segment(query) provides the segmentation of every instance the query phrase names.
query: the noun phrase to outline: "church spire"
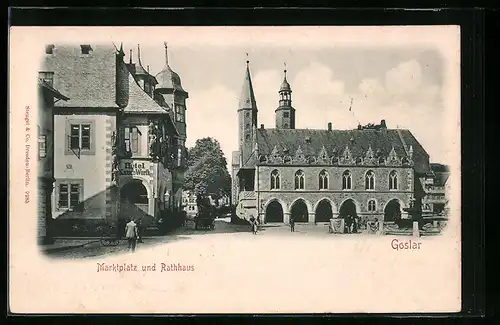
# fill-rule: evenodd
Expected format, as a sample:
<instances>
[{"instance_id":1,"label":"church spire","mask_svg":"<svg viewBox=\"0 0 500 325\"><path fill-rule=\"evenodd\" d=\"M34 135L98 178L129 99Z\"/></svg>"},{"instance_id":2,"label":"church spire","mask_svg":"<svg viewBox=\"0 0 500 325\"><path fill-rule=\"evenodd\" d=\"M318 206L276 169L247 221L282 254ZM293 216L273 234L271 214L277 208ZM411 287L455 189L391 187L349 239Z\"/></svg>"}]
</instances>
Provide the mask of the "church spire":
<instances>
[{"instance_id":1,"label":"church spire","mask_svg":"<svg viewBox=\"0 0 500 325\"><path fill-rule=\"evenodd\" d=\"M253 87L251 77L249 65L248 52L247 54L246 65L246 69L244 81L239 102L239 109L248 109L257 110L257 106Z\"/></svg>"},{"instance_id":2,"label":"church spire","mask_svg":"<svg viewBox=\"0 0 500 325\"><path fill-rule=\"evenodd\" d=\"M141 66L142 65L141 61L140 50L140 44L138 44L138 62Z\"/></svg>"},{"instance_id":3,"label":"church spire","mask_svg":"<svg viewBox=\"0 0 500 325\"><path fill-rule=\"evenodd\" d=\"M164 42L165 50L165 61L167 67L169 65L168 58L168 47L167 42Z\"/></svg>"}]
</instances>

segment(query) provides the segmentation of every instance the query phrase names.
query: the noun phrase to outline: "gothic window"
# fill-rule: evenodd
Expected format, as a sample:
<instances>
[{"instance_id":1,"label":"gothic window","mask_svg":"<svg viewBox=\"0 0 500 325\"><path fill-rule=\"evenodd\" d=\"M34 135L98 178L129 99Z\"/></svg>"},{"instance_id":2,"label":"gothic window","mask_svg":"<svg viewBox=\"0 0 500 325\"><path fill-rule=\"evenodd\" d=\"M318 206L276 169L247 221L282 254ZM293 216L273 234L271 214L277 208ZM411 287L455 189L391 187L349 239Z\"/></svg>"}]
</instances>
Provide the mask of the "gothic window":
<instances>
[{"instance_id":1,"label":"gothic window","mask_svg":"<svg viewBox=\"0 0 500 325\"><path fill-rule=\"evenodd\" d=\"M371 212L375 212L376 210L376 201L372 199L368 201L368 211Z\"/></svg>"},{"instance_id":2,"label":"gothic window","mask_svg":"<svg viewBox=\"0 0 500 325\"><path fill-rule=\"evenodd\" d=\"M374 187L375 175L373 171L370 170L366 173L365 178L365 189L368 190L374 190Z\"/></svg>"},{"instance_id":3,"label":"gothic window","mask_svg":"<svg viewBox=\"0 0 500 325\"><path fill-rule=\"evenodd\" d=\"M245 116L247 117L245 118L250 118L250 113L248 112L246 112Z\"/></svg>"},{"instance_id":4,"label":"gothic window","mask_svg":"<svg viewBox=\"0 0 500 325\"><path fill-rule=\"evenodd\" d=\"M304 189L305 175L303 171L302 170L298 170L295 174L295 189Z\"/></svg>"},{"instance_id":5,"label":"gothic window","mask_svg":"<svg viewBox=\"0 0 500 325\"><path fill-rule=\"evenodd\" d=\"M290 116L289 117L289 112L284 112L283 115L284 118L289 118Z\"/></svg>"},{"instance_id":6,"label":"gothic window","mask_svg":"<svg viewBox=\"0 0 500 325\"><path fill-rule=\"evenodd\" d=\"M329 187L329 177L328 173L324 170L322 170L319 175L319 189L328 189Z\"/></svg>"},{"instance_id":7,"label":"gothic window","mask_svg":"<svg viewBox=\"0 0 500 325\"><path fill-rule=\"evenodd\" d=\"M245 126L245 130L249 130L250 128L250 124L246 124Z\"/></svg>"},{"instance_id":8,"label":"gothic window","mask_svg":"<svg viewBox=\"0 0 500 325\"><path fill-rule=\"evenodd\" d=\"M291 163L291 157L289 156L285 156L284 159L284 163L287 164Z\"/></svg>"},{"instance_id":9,"label":"gothic window","mask_svg":"<svg viewBox=\"0 0 500 325\"><path fill-rule=\"evenodd\" d=\"M284 128L288 128L288 124L286 122L284 125Z\"/></svg>"},{"instance_id":10,"label":"gothic window","mask_svg":"<svg viewBox=\"0 0 500 325\"><path fill-rule=\"evenodd\" d=\"M396 171L395 172L394 170L390 172L389 177L389 189L392 190L397 190L398 186L398 177Z\"/></svg>"},{"instance_id":11,"label":"gothic window","mask_svg":"<svg viewBox=\"0 0 500 325\"><path fill-rule=\"evenodd\" d=\"M250 134L246 134L245 138L246 140L250 140Z\"/></svg>"},{"instance_id":12,"label":"gothic window","mask_svg":"<svg viewBox=\"0 0 500 325\"><path fill-rule=\"evenodd\" d=\"M279 171L277 170L273 170L271 173L271 189L279 189L280 187L280 178Z\"/></svg>"},{"instance_id":13,"label":"gothic window","mask_svg":"<svg viewBox=\"0 0 500 325\"><path fill-rule=\"evenodd\" d=\"M339 160L338 157L332 157L331 162L333 164L338 164Z\"/></svg>"},{"instance_id":14,"label":"gothic window","mask_svg":"<svg viewBox=\"0 0 500 325\"><path fill-rule=\"evenodd\" d=\"M347 170L343 173L342 178L342 189L344 190L348 190L352 189L352 175L350 171Z\"/></svg>"}]
</instances>

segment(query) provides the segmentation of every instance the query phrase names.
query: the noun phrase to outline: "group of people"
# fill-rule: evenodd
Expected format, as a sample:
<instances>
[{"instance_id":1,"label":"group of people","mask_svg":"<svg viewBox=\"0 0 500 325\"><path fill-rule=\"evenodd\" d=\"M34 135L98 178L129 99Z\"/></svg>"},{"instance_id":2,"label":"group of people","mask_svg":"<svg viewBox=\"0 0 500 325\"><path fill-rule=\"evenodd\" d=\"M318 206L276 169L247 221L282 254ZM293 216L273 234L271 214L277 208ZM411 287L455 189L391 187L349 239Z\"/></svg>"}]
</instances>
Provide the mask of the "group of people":
<instances>
[{"instance_id":1,"label":"group of people","mask_svg":"<svg viewBox=\"0 0 500 325\"><path fill-rule=\"evenodd\" d=\"M344 232L347 233L357 233L357 232L359 228L359 221L357 216L355 217L349 214L345 218Z\"/></svg>"}]
</instances>

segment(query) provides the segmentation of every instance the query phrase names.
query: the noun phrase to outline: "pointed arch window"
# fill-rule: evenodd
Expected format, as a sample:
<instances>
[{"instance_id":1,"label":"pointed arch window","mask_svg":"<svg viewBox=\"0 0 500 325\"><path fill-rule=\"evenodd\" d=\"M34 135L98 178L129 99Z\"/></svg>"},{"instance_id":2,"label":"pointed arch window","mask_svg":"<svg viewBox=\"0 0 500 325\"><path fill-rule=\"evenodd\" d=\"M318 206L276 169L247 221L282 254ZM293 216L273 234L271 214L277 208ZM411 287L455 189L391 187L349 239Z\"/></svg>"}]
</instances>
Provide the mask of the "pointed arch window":
<instances>
[{"instance_id":1,"label":"pointed arch window","mask_svg":"<svg viewBox=\"0 0 500 325\"><path fill-rule=\"evenodd\" d=\"M279 171L275 169L271 173L271 189L280 189L280 176Z\"/></svg>"},{"instance_id":2,"label":"pointed arch window","mask_svg":"<svg viewBox=\"0 0 500 325\"><path fill-rule=\"evenodd\" d=\"M342 189L344 190L348 190L352 189L352 175L350 171L349 170L345 170L342 176Z\"/></svg>"},{"instance_id":3,"label":"pointed arch window","mask_svg":"<svg viewBox=\"0 0 500 325\"><path fill-rule=\"evenodd\" d=\"M376 201L374 199L370 199L368 202L368 211L371 212L376 212Z\"/></svg>"},{"instance_id":4,"label":"pointed arch window","mask_svg":"<svg viewBox=\"0 0 500 325\"><path fill-rule=\"evenodd\" d=\"M394 170L390 172L389 177L389 189L392 190L397 190L398 188L398 176L396 171Z\"/></svg>"},{"instance_id":5,"label":"pointed arch window","mask_svg":"<svg viewBox=\"0 0 500 325\"><path fill-rule=\"evenodd\" d=\"M322 170L319 175L319 188L320 190L324 190L329 188L329 176L326 170Z\"/></svg>"},{"instance_id":6,"label":"pointed arch window","mask_svg":"<svg viewBox=\"0 0 500 325\"><path fill-rule=\"evenodd\" d=\"M365 189L368 190L374 190L375 175L373 171L371 170L369 170L365 175Z\"/></svg>"},{"instance_id":7,"label":"pointed arch window","mask_svg":"<svg viewBox=\"0 0 500 325\"><path fill-rule=\"evenodd\" d=\"M303 171L302 170L298 170L295 174L295 189L304 189L305 187L305 175Z\"/></svg>"},{"instance_id":8,"label":"pointed arch window","mask_svg":"<svg viewBox=\"0 0 500 325\"><path fill-rule=\"evenodd\" d=\"M247 123L245 126L245 130L249 130L250 128L250 124Z\"/></svg>"}]
</instances>

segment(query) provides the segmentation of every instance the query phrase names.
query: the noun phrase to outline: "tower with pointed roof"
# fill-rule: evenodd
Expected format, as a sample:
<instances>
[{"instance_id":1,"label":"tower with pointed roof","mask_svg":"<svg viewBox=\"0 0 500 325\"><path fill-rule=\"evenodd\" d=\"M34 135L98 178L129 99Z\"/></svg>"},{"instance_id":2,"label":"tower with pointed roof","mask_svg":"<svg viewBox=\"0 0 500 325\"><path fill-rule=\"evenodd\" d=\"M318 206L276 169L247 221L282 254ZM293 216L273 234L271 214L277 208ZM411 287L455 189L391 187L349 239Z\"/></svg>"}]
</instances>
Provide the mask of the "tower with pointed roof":
<instances>
[{"instance_id":1,"label":"tower with pointed roof","mask_svg":"<svg viewBox=\"0 0 500 325\"><path fill-rule=\"evenodd\" d=\"M188 97L188 92L183 89L179 75L171 69L169 64L168 49L167 43L164 43L165 49L165 65L162 71L161 71L155 76L158 83L155 90L155 94L162 97L164 101L173 111L175 124L178 131L183 142L185 142L186 136L186 100Z\"/></svg>"},{"instance_id":2,"label":"tower with pointed roof","mask_svg":"<svg viewBox=\"0 0 500 325\"><path fill-rule=\"evenodd\" d=\"M240 157L240 166L246 166L251 158L251 157L254 146L255 135L257 124L257 106L250 73L249 62L247 58L246 63L246 67L245 76L239 101L238 112L239 145Z\"/></svg>"},{"instance_id":3,"label":"tower with pointed roof","mask_svg":"<svg viewBox=\"0 0 500 325\"><path fill-rule=\"evenodd\" d=\"M279 107L275 110L276 122L276 128L283 129L295 129L295 110L292 106L292 102L291 95L292 91L290 85L287 80L286 73L287 75L286 65L285 67L284 74L284 78L279 91Z\"/></svg>"}]
</instances>

